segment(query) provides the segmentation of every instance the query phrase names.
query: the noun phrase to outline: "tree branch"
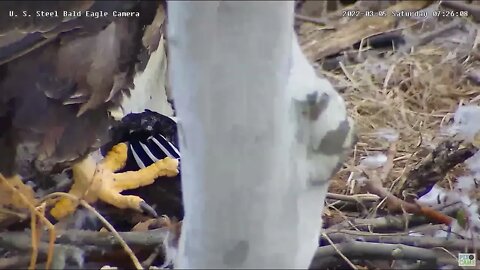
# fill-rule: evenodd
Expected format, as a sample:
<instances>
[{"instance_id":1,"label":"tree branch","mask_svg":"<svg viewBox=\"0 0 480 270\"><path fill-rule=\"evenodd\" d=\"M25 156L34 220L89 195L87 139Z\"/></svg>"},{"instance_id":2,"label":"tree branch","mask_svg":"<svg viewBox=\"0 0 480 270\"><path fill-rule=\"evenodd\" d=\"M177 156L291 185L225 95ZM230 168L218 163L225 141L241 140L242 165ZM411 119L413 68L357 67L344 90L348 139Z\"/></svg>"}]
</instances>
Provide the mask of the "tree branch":
<instances>
[{"instance_id":1,"label":"tree branch","mask_svg":"<svg viewBox=\"0 0 480 270\"><path fill-rule=\"evenodd\" d=\"M95 261L101 259L97 257L101 253L103 257L114 256L119 257L114 253L122 250L120 241L110 232L83 231L81 230L71 230L67 231L61 231L58 233L54 250L54 259L52 263L56 265L55 269L61 269L65 264L67 259L72 259L80 268L82 258L86 257ZM150 253L158 247L163 245L166 236L169 228L162 228L143 232L119 232L120 235L129 246L138 251L144 251ZM28 232L4 232L0 233L0 246L11 250L26 251L31 251L31 236ZM45 259L48 251L47 237L43 234L42 241L39 242L38 251L40 259ZM17 262L6 261L2 263L9 265ZM23 261L19 261L17 267L22 267Z\"/></svg>"},{"instance_id":2,"label":"tree branch","mask_svg":"<svg viewBox=\"0 0 480 270\"><path fill-rule=\"evenodd\" d=\"M395 216L387 216L375 218L369 218L365 219L359 218L354 218L334 225L325 230L329 232L332 232L344 229L354 228L363 231L381 232L390 231L403 231L409 226L415 226L427 223L428 219L424 216L412 215L397 215Z\"/></svg>"},{"instance_id":3,"label":"tree branch","mask_svg":"<svg viewBox=\"0 0 480 270\"><path fill-rule=\"evenodd\" d=\"M57 233L56 244L62 244L80 246L94 246L98 248L109 247L120 247L120 243L117 238L114 237L112 233L108 232L87 231L81 230L69 230L67 231L61 231ZM155 247L162 244L167 234L168 228L162 228L141 232L119 232L119 234L129 246ZM12 248L20 250L27 250L31 248L30 236L23 232L2 232L0 235L0 245L8 245ZM42 234L42 241L48 241L47 237Z\"/></svg>"},{"instance_id":4,"label":"tree branch","mask_svg":"<svg viewBox=\"0 0 480 270\"><path fill-rule=\"evenodd\" d=\"M480 251L480 247L474 244L474 242L470 240L460 239L447 239L435 237L424 236L420 237L416 236L400 235L391 235L368 233L349 230L341 230L337 232L325 232L334 243L341 243L350 240L360 239L358 241L392 244L401 244L416 247L429 249L441 247L451 250L461 250L473 252Z\"/></svg>"},{"instance_id":5,"label":"tree branch","mask_svg":"<svg viewBox=\"0 0 480 270\"><path fill-rule=\"evenodd\" d=\"M380 257L384 259L397 260L407 259L410 260L420 260L432 262L439 264L444 264L457 265L457 259L445 255L445 252L440 250L432 250L421 248L408 246L400 244L393 244L373 243L353 241L350 241L345 243L337 244L336 248L351 260L356 259L375 259ZM317 249L314 258L311 263L309 269L325 269L333 264L338 262L338 255L336 250L331 246L325 246Z\"/></svg>"}]
</instances>

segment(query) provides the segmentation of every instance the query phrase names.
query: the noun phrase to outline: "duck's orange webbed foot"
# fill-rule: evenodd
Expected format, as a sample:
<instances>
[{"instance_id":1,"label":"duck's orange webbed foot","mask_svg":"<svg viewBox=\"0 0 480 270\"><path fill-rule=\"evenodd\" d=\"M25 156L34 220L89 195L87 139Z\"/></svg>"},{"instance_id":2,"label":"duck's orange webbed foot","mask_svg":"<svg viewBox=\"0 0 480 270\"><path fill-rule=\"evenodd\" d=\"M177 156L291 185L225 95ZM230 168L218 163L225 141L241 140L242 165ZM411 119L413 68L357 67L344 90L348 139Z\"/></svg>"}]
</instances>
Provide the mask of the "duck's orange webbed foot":
<instances>
[{"instance_id":1,"label":"duck's orange webbed foot","mask_svg":"<svg viewBox=\"0 0 480 270\"><path fill-rule=\"evenodd\" d=\"M153 216L157 216L155 210L151 207L140 197L131 195L121 195L122 191L149 185L153 183L155 179L161 176L173 177L178 175L178 160L168 157L158 161L148 167L135 171L131 171L120 173L114 173L124 167L127 159L127 153L128 149L126 143L120 143L112 148L112 149L100 163L96 164L94 160L90 156L79 162L72 167L74 182L69 193L90 203L100 200L122 209L129 208L149 213ZM79 204L67 198L63 198L59 200L51 211L51 215L58 220L73 212Z\"/></svg>"}]
</instances>

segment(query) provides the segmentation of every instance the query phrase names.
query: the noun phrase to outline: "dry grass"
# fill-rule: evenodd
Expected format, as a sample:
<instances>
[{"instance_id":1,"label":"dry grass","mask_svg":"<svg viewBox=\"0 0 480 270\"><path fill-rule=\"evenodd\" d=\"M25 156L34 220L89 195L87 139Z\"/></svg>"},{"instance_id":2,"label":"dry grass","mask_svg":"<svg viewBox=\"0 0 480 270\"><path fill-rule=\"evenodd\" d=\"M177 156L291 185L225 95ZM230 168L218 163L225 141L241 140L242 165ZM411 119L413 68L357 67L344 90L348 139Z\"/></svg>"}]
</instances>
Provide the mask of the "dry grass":
<instances>
[{"instance_id":1,"label":"dry grass","mask_svg":"<svg viewBox=\"0 0 480 270\"><path fill-rule=\"evenodd\" d=\"M360 140L346 164L346 167L337 174L330 188L331 192L346 194L359 190L347 188L347 180L351 175L360 158L373 151L383 151L387 149L387 144L382 142L373 132L381 128L392 128L399 132L400 138L393 169L383 186L393 188L394 193L398 193L401 181L408 171L438 143L440 127L446 124L460 103L467 103L480 94L479 87L467 79L466 74L473 66L479 53L475 31L465 31L465 29L475 30L477 26L465 19L462 23L463 27L448 32L446 36L440 37L420 47L413 47L412 51L404 52L392 50L381 56L377 53L368 53L363 62L354 64L340 64L341 68L332 71L318 70L319 73L334 81L338 88L343 89L342 94L346 102L350 115L355 119ZM436 21L429 26L439 27L443 23ZM442 183L448 185L451 175ZM423 32L417 29L417 33Z\"/></svg>"}]
</instances>

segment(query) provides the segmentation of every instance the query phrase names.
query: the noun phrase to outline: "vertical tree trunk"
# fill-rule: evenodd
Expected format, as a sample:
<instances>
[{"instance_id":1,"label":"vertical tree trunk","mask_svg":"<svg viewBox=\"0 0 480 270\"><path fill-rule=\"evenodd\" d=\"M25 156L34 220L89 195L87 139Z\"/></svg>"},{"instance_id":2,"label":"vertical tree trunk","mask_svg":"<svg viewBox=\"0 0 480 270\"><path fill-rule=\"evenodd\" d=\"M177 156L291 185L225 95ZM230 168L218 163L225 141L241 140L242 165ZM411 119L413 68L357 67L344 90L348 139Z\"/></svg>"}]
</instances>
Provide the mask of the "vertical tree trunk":
<instances>
[{"instance_id":1,"label":"vertical tree trunk","mask_svg":"<svg viewBox=\"0 0 480 270\"><path fill-rule=\"evenodd\" d=\"M341 154L352 138L343 102L327 81L318 78L300 50L293 32L293 2L245 2L241 1L207 2L195 2L171 1L168 8L168 33L171 84L179 121L182 175L185 211L177 268L306 268L317 246L324 200L330 175L341 160Z\"/></svg>"}]
</instances>

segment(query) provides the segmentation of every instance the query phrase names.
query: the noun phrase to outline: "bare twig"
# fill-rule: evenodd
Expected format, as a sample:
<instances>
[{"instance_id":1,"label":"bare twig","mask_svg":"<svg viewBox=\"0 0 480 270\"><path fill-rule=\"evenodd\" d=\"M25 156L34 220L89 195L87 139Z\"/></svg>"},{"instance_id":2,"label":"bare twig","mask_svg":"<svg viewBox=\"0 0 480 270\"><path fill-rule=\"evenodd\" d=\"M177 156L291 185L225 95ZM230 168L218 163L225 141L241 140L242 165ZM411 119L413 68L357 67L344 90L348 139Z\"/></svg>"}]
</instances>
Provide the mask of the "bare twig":
<instances>
[{"instance_id":1,"label":"bare twig","mask_svg":"<svg viewBox=\"0 0 480 270\"><path fill-rule=\"evenodd\" d=\"M10 215L14 216L20 220L25 220L29 217L26 214L22 213L21 213L4 208L0 208L0 214Z\"/></svg>"},{"instance_id":2,"label":"bare twig","mask_svg":"<svg viewBox=\"0 0 480 270\"><path fill-rule=\"evenodd\" d=\"M394 142L390 146L388 150L386 163L379 173L374 170L369 170L365 169L364 172L368 177L368 181L365 181L365 186L368 192L375 194L385 199L388 208L392 211L402 211L408 213L414 213L423 215L433 220L447 225L451 223L453 219L446 215L429 207L414 203L407 202L397 197L384 187L382 183L388 175L393 166L393 162L396 151L396 146Z\"/></svg>"},{"instance_id":3,"label":"bare twig","mask_svg":"<svg viewBox=\"0 0 480 270\"><path fill-rule=\"evenodd\" d=\"M28 233L22 232L2 232L0 235L0 246L7 248L10 250L30 251L32 247L31 245L32 239ZM80 257L84 252L89 253L96 251L98 252L98 248L90 246L85 246L77 247L70 245L59 244L54 244L55 256L56 257L59 251L64 250L65 254L74 258ZM50 252L50 246L47 242L43 241L39 241L37 247L39 258L45 259ZM9 263L15 263L15 265L24 263L24 260L19 259L18 262L6 262ZM54 258L52 261L52 266L56 261Z\"/></svg>"},{"instance_id":4,"label":"bare twig","mask_svg":"<svg viewBox=\"0 0 480 270\"><path fill-rule=\"evenodd\" d=\"M330 239L327 235L323 233L322 236L324 238L328 241L331 246L344 261L353 269L358 269L341 251L337 249L336 245Z\"/></svg>"},{"instance_id":5,"label":"bare twig","mask_svg":"<svg viewBox=\"0 0 480 270\"><path fill-rule=\"evenodd\" d=\"M347 195L332 193L327 193L327 199L339 200L343 201L356 202L376 202L380 199L377 195L373 194L363 194Z\"/></svg>"},{"instance_id":6,"label":"bare twig","mask_svg":"<svg viewBox=\"0 0 480 270\"><path fill-rule=\"evenodd\" d=\"M387 160L384 166L382 167L381 172L380 178L382 182L383 181L386 180L391 170L393 169L394 165L394 159L397 152L397 144L398 143L394 142L390 144L390 145L387 152Z\"/></svg>"},{"instance_id":7,"label":"bare twig","mask_svg":"<svg viewBox=\"0 0 480 270\"><path fill-rule=\"evenodd\" d=\"M334 243L339 243L356 238L366 242L370 242L394 244L403 244L405 245L423 248L443 248L457 250L468 250L472 252L476 251L480 251L480 247L475 246L471 240L457 239L444 239L436 237L422 236L423 237L403 235L389 235L361 232L350 230L341 230L341 231L329 233L327 231L326 233Z\"/></svg>"},{"instance_id":8,"label":"bare twig","mask_svg":"<svg viewBox=\"0 0 480 270\"><path fill-rule=\"evenodd\" d=\"M295 19L302 21L308 22L316 24L323 26L324 27L316 28L318 30L332 30L336 28L329 26L328 27L326 21L321 19L299 14L295 14Z\"/></svg>"},{"instance_id":9,"label":"bare twig","mask_svg":"<svg viewBox=\"0 0 480 270\"><path fill-rule=\"evenodd\" d=\"M448 8L458 11L468 11L468 14L472 16L472 17L476 22L480 22L480 7L477 5L470 4L464 3L461 1L443 0L442 2L441 0L441 5Z\"/></svg>"},{"instance_id":10,"label":"bare twig","mask_svg":"<svg viewBox=\"0 0 480 270\"><path fill-rule=\"evenodd\" d=\"M58 231L55 248L55 255L52 264L58 266L63 264L65 258L78 257L82 257L83 253L87 257L94 256L100 254L109 254L122 246L119 239L111 232L102 232L78 230ZM130 247L137 247L144 251L149 250L153 251L157 247L162 246L167 236L168 228L162 228L143 232L119 232L121 237ZM8 248L11 250L28 251L31 249L31 238L28 233L15 231L17 232L4 232L0 233L0 246ZM47 245L45 241L49 239L45 235L38 244L38 248L39 258L44 258L47 253ZM15 262L6 261L7 265ZM63 253L56 253L62 250ZM58 257L64 257L62 258L55 259Z\"/></svg>"},{"instance_id":11,"label":"bare twig","mask_svg":"<svg viewBox=\"0 0 480 270\"><path fill-rule=\"evenodd\" d=\"M350 259L373 259L381 257L381 258L398 260L403 259L420 260L434 262L437 264L444 264L457 265L457 261L449 256L443 256L444 252L437 250L432 250L421 248L408 246L400 244L395 244L373 243L353 241L349 241L335 246ZM337 262L338 254L336 250L331 246L325 246L317 249L309 269L326 269L331 264Z\"/></svg>"},{"instance_id":12,"label":"bare twig","mask_svg":"<svg viewBox=\"0 0 480 270\"><path fill-rule=\"evenodd\" d=\"M47 218L40 212L36 208L32 203L25 195L20 192L0 173L0 181L4 183L7 188L9 189L20 198L22 202L26 205L30 212L35 214L48 228L49 232L49 245L48 249L47 258L46 269L50 269L51 264L53 257L54 248L55 234L55 228Z\"/></svg>"},{"instance_id":13,"label":"bare twig","mask_svg":"<svg viewBox=\"0 0 480 270\"><path fill-rule=\"evenodd\" d=\"M31 240L32 248L30 263L28 269L30 270L35 269L36 261L37 263L38 249L38 245L39 241L37 233L37 223L36 214L32 212L31 215L31 234L32 242Z\"/></svg>"},{"instance_id":14,"label":"bare twig","mask_svg":"<svg viewBox=\"0 0 480 270\"><path fill-rule=\"evenodd\" d=\"M0 269L11 269L25 267L26 264L27 266L30 260L30 256L26 255L27 256L17 256L5 258L1 258L0 261Z\"/></svg>"},{"instance_id":15,"label":"bare twig","mask_svg":"<svg viewBox=\"0 0 480 270\"><path fill-rule=\"evenodd\" d=\"M121 247L120 241L110 232L104 232L80 230L70 230L66 231L59 231L57 235L56 243L65 245L80 246L93 246L99 248L104 248ZM162 244L167 234L168 228L162 228L141 232L118 232L121 237L129 246L154 247ZM4 232L0 233L0 245L6 245L10 243L14 243L16 239L21 239L12 249L26 250L31 248L30 243L30 237L23 232L13 232ZM42 237L41 241L46 241L45 237ZM25 239L25 243L21 242Z\"/></svg>"},{"instance_id":16,"label":"bare twig","mask_svg":"<svg viewBox=\"0 0 480 270\"><path fill-rule=\"evenodd\" d=\"M371 204L378 202L380 198L374 194L360 194L348 195L332 193L327 193L326 198L332 200L337 200L328 206L336 206L340 205L340 208L344 209L352 206L358 209L359 205L365 212Z\"/></svg>"},{"instance_id":17,"label":"bare twig","mask_svg":"<svg viewBox=\"0 0 480 270\"><path fill-rule=\"evenodd\" d=\"M474 155L477 150L473 145L470 145L462 148L460 142L456 141L447 141L442 142L425 158L413 169L409 173L403 186L406 194L415 193L424 194L429 187L445 178L445 174L457 165L463 162Z\"/></svg>"},{"instance_id":18,"label":"bare twig","mask_svg":"<svg viewBox=\"0 0 480 270\"><path fill-rule=\"evenodd\" d=\"M347 223L347 221L336 224L328 228L327 231L333 232L334 231L355 227L358 230L375 232L394 231L405 230L407 222L410 226L415 226L427 223L428 221L425 217L416 215L397 215L395 216L387 216L375 218L363 219L359 218L349 219Z\"/></svg>"},{"instance_id":19,"label":"bare twig","mask_svg":"<svg viewBox=\"0 0 480 270\"><path fill-rule=\"evenodd\" d=\"M77 197L67 193L61 192L56 192L46 196L41 200L44 201L59 196L68 197L70 200L77 201L85 208L92 212L104 225L118 240L120 244L124 249L125 251L130 257L137 270L138 269L143 269L143 268L137 257L136 257L134 253L131 249L112 225L93 207L84 200L82 199L79 200Z\"/></svg>"},{"instance_id":20,"label":"bare twig","mask_svg":"<svg viewBox=\"0 0 480 270\"><path fill-rule=\"evenodd\" d=\"M366 189L370 192L379 196L385 198L388 208L392 211L398 211L403 210L409 213L414 213L423 215L437 222L449 225L452 221L454 219L446 215L429 207L418 204L412 203L407 202L397 197L391 193L385 188L381 184L377 177L373 172L364 172L369 176L369 180L365 182Z\"/></svg>"},{"instance_id":21,"label":"bare twig","mask_svg":"<svg viewBox=\"0 0 480 270\"><path fill-rule=\"evenodd\" d=\"M443 35L444 33L453 29L461 27L464 23L464 20L458 19L454 19L454 20L446 24L441 26L434 30L430 32L423 34L416 39L412 41L412 46L419 46L424 45L430 42L439 36Z\"/></svg>"},{"instance_id":22,"label":"bare twig","mask_svg":"<svg viewBox=\"0 0 480 270\"><path fill-rule=\"evenodd\" d=\"M155 247L154 251L151 253L149 257L142 262L142 266L146 269L150 269L150 267L158 256L163 252L163 246L159 245L160 246Z\"/></svg>"},{"instance_id":23,"label":"bare twig","mask_svg":"<svg viewBox=\"0 0 480 270\"><path fill-rule=\"evenodd\" d=\"M307 58L314 61L318 61L328 56L336 54L348 48L353 44L360 42L363 38L367 37L391 30L395 27L395 23L398 18L390 16L384 17L363 17L356 20L352 20L345 24L337 27L335 32L329 33L321 38L315 38L315 42L309 42L303 45ZM407 10L411 11L421 9L425 7L431 3L431 1L402 1L397 4L386 9L387 13L400 10ZM321 46L316 45L321 43Z\"/></svg>"}]
</instances>

